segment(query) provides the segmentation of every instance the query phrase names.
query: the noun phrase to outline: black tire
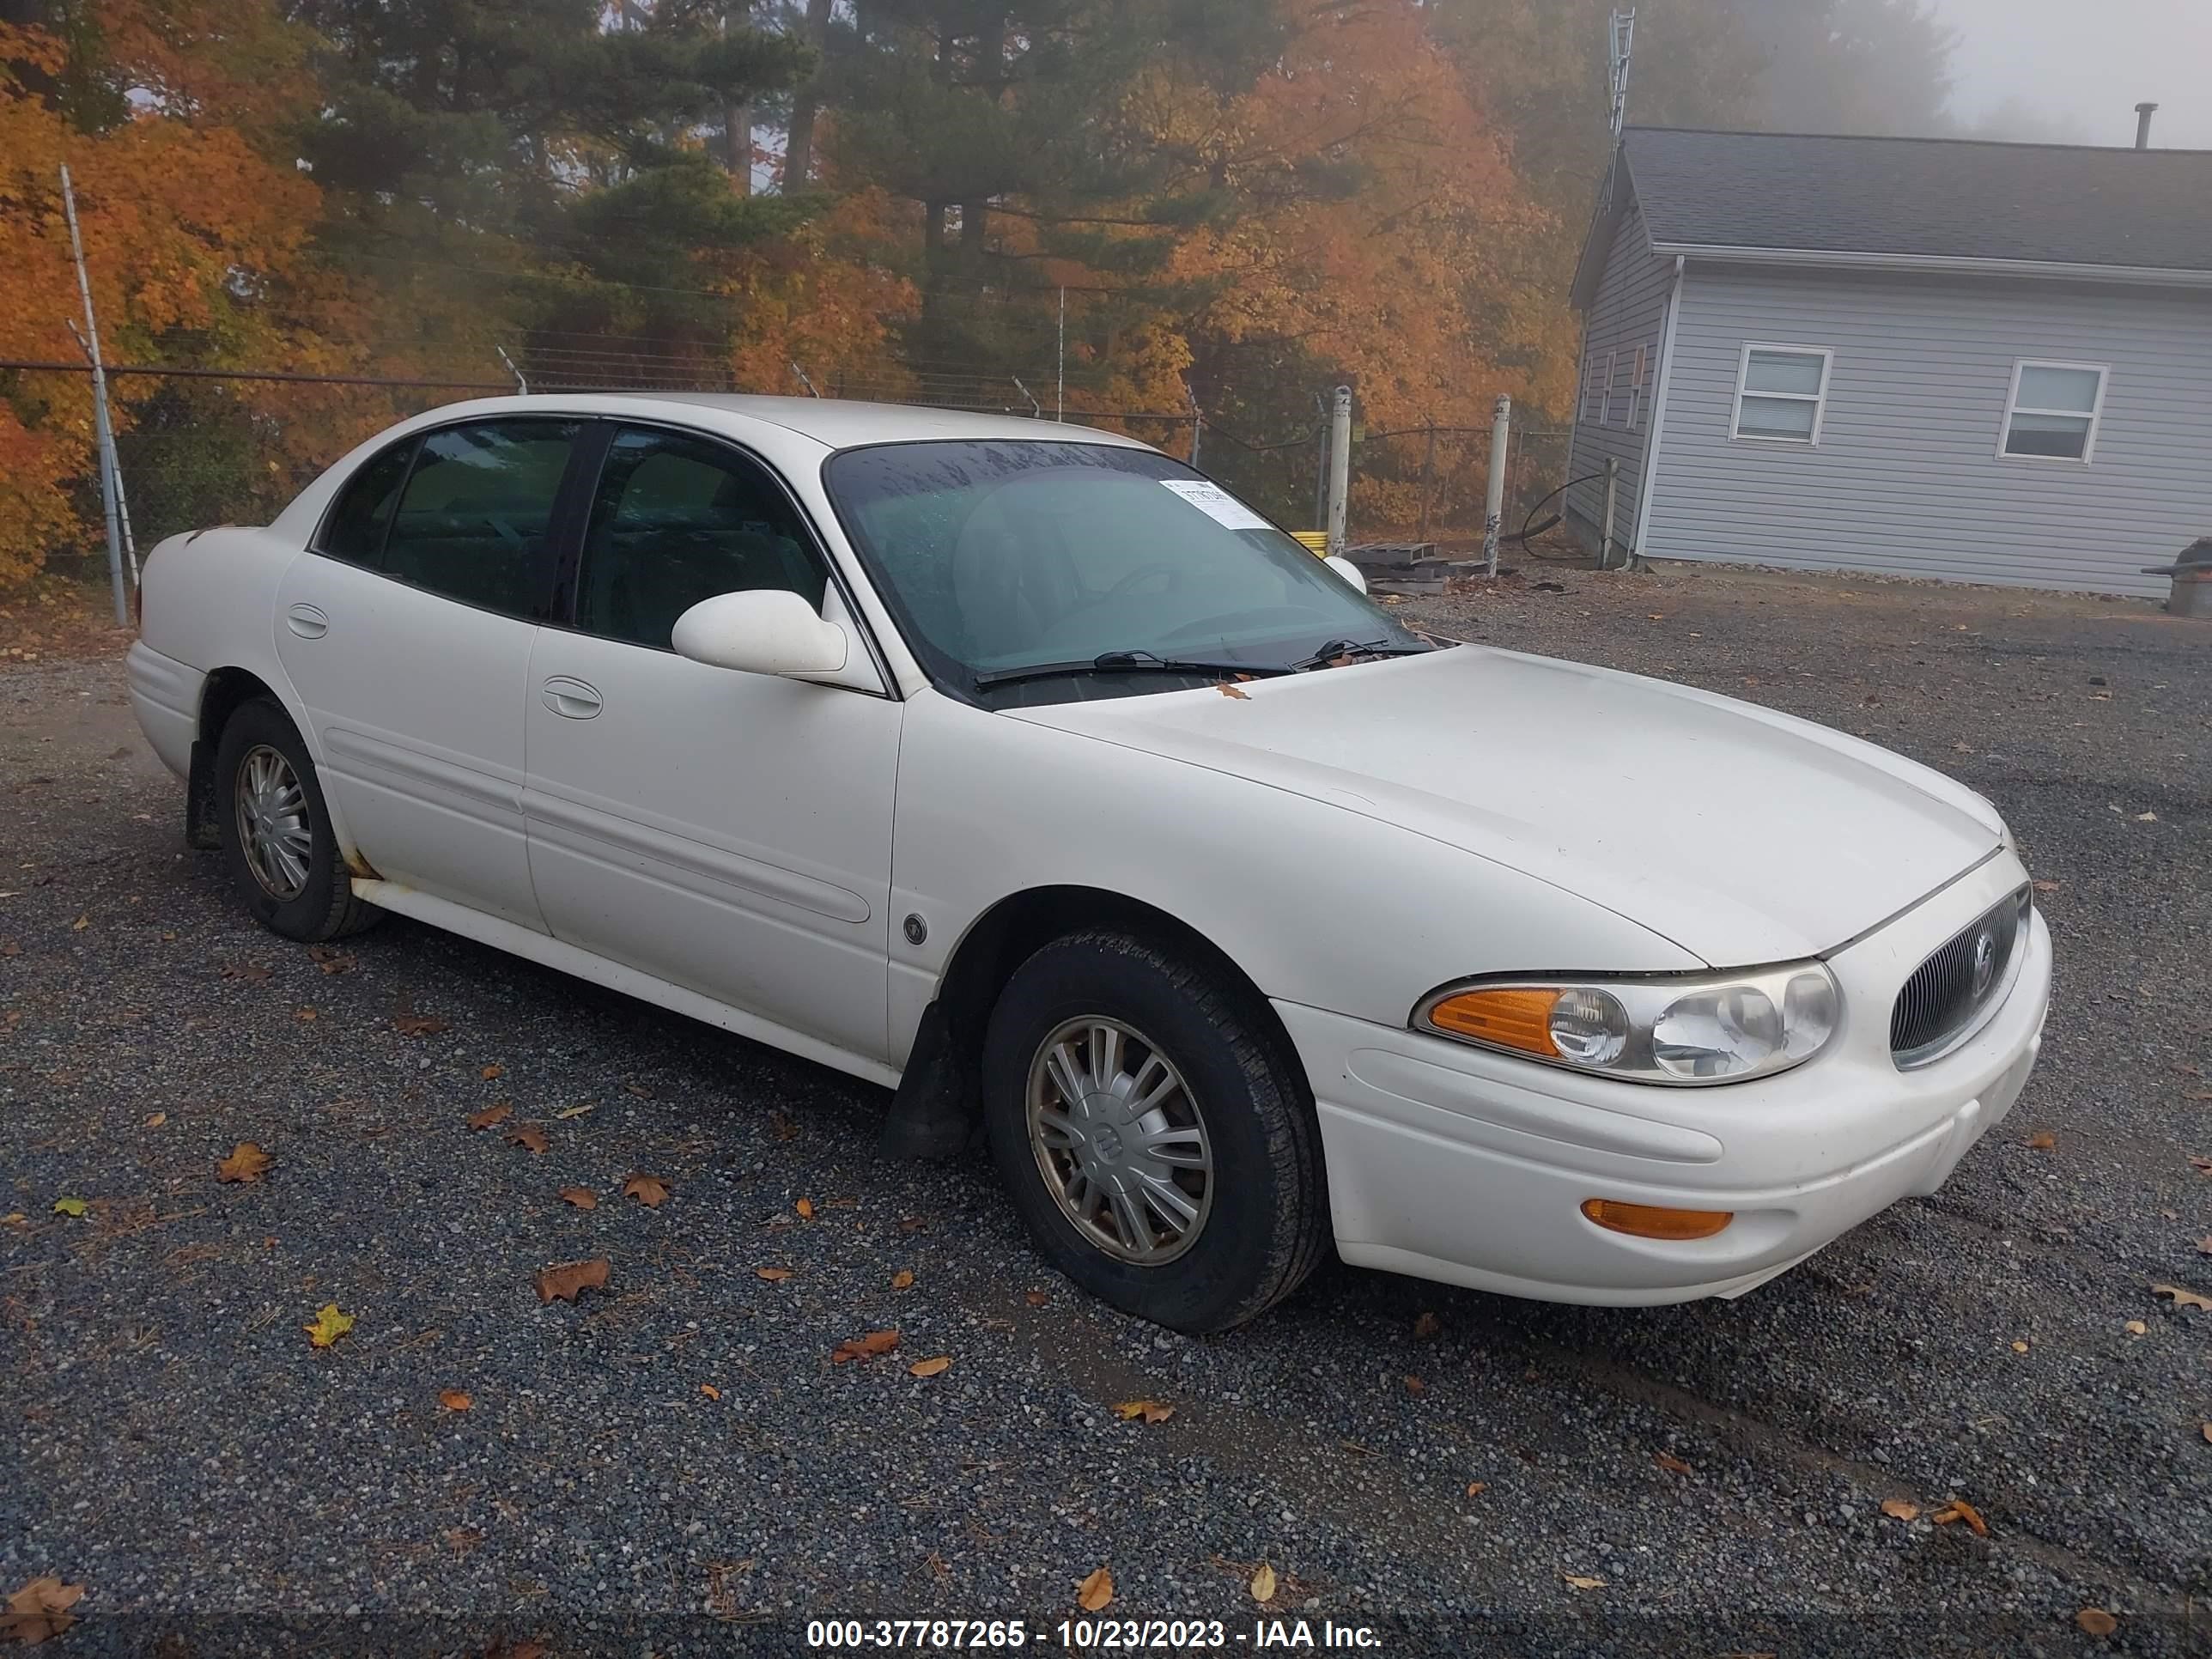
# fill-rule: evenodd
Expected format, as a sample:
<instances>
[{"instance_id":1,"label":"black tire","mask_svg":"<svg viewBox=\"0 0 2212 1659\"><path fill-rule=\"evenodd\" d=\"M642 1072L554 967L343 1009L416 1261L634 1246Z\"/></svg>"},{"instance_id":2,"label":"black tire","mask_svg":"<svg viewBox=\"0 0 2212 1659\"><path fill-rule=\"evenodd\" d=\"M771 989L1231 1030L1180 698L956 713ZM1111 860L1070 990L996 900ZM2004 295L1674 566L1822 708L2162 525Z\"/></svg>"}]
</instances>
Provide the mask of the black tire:
<instances>
[{"instance_id":1,"label":"black tire","mask_svg":"<svg viewBox=\"0 0 2212 1659\"><path fill-rule=\"evenodd\" d=\"M1014 1204L1043 1255L1079 1285L1118 1308L1169 1328L1197 1334L1221 1331L1250 1320L1292 1291L1317 1265L1329 1244L1328 1207L1318 1125L1304 1077L1256 995L1224 974L1199 966L1162 942L1101 930L1068 936L1042 947L1017 969L992 1012L981 1061L985 1126L992 1152ZM1154 1266L1119 1259L1077 1225L1048 1182L1030 1136L1029 1097L1031 1067L1055 1031L1090 1016L1102 1016L1139 1032L1182 1073L1211 1146L1212 1198L1192 1240L1175 1259Z\"/></svg>"},{"instance_id":2,"label":"black tire","mask_svg":"<svg viewBox=\"0 0 2212 1659\"><path fill-rule=\"evenodd\" d=\"M362 931L383 919L385 912L355 897L337 848L314 766L298 732L279 703L261 696L240 705L224 725L217 747L214 785L216 814L224 862L246 906L260 923L285 938L304 942L321 942ZM310 845L304 879L289 896L276 892L257 873L248 854L239 805L240 774L250 757L263 750L274 750L289 767L303 798Z\"/></svg>"}]
</instances>

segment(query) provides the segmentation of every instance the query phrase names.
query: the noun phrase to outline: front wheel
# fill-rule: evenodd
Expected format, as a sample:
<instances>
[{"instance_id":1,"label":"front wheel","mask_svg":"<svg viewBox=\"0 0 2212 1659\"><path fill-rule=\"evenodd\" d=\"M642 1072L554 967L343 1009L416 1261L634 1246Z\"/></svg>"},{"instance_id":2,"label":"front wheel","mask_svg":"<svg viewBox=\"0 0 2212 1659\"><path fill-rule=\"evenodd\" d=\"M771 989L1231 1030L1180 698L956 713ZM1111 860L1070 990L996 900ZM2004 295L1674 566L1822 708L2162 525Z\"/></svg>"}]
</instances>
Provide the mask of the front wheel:
<instances>
[{"instance_id":1,"label":"front wheel","mask_svg":"<svg viewBox=\"0 0 2212 1659\"><path fill-rule=\"evenodd\" d=\"M1251 991L1146 939L1099 931L1065 938L1043 946L1017 970L992 1014L983 1055L985 1123L994 1158L1016 1206L1044 1255L1082 1287L1121 1308L1168 1327L1200 1334L1249 1321L1297 1287L1327 1247L1327 1209L1317 1126L1306 1085Z\"/></svg>"},{"instance_id":2,"label":"front wheel","mask_svg":"<svg viewBox=\"0 0 2212 1659\"><path fill-rule=\"evenodd\" d=\"M236 888L258 921L288 939L316 943L360 931L381 919L384 913L353 896L313 764L295 728L280 705L264 696L238 707L222 730L215 766L222 852Z\"/></svg>"}]
</instances>

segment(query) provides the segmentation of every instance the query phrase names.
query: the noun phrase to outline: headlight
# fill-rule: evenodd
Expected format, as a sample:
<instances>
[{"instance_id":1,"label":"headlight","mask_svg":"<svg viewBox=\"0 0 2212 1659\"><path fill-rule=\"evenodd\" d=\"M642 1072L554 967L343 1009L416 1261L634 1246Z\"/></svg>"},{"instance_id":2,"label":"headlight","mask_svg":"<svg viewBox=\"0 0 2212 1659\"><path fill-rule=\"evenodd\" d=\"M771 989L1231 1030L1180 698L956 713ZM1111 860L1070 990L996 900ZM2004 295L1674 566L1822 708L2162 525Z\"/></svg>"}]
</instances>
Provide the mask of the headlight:
<instances>
[{"instance_id":1,"label":"headlight","mask_svg":"<svg viewBox=\"0 0 2212 1659\"><path fill-rule=\"evenodd\" d=\"M1808 962L1741 973L1646 980L1553 979L1448 987L1425 1000L1414 1012L1413 1026L1444 1036L1626 1080L1686 1085L1729 1082L1777 1073L1808 1060L1827 1042L1839 1024L1839 997L1833 977L1823 963Z\"/></svg>"}]
</instances>

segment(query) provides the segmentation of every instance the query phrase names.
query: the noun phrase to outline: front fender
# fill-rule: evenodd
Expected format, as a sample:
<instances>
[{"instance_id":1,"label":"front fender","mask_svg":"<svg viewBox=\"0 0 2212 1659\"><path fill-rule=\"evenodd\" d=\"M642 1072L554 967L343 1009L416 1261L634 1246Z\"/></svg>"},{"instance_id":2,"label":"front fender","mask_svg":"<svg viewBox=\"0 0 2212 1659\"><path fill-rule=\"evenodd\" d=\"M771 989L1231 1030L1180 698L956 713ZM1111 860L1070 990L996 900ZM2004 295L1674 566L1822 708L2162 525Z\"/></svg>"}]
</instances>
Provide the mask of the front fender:
<instances>
[{"instance_id":1,"label":"front fender","mask_svg":"<svg viewBox=\"0 0 2212 1659\"><path fill-rule=\"evenodd\" d=\"M901 748L893 854L893 918L921 917L922 943L899 924L891 928L890 1052L903 1055L967 930L1005 897L1039 887L1079 885L1123 896L1176 917L1230 957L1266 996L1395 1026L1424 994L1446 981L1488 973L1567 969L1660 972L1693 970L1704 965L1680 947L1628 919L1540 880L1397 825L1202 765L1000 715L927 691L909 702Z\"/></svg>"}]
</instances>

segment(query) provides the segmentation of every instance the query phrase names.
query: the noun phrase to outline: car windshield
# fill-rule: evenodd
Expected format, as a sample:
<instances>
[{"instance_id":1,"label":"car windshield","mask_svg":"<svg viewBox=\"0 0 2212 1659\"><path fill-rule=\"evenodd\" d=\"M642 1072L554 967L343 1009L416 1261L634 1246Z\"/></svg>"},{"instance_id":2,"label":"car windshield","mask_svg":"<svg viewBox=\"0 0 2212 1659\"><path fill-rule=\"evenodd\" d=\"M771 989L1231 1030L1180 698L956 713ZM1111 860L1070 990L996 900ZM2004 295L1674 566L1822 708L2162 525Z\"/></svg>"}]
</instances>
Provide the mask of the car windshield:
<instances>
[{"instance_id":1,"label":"car windshield","mask_svg":"<svg viewBox=\"0 0 2212 1659\"><path fill-rule=\"evenodd\" d=\"M1417 652L1424 644L1282 531L1187 466L1151 450L1073 441L899 442L842 452L825 463L824 484L847 531L932 674L969 692L1020 683L1047 696L1095 694L1110 678L1113 691L1176 690L1188 682L1162 665L1189 665L1188 674L1242 669L1258 674L1309 665L1323 647ZM1044 683L1060 677L1023 672L1067 667L1057 692Z\"/></svg>"}]
</instances>

